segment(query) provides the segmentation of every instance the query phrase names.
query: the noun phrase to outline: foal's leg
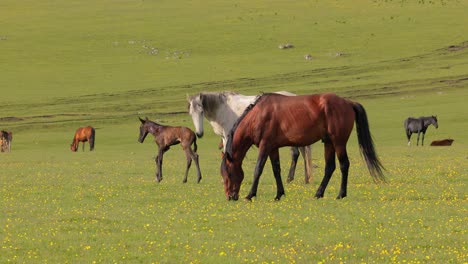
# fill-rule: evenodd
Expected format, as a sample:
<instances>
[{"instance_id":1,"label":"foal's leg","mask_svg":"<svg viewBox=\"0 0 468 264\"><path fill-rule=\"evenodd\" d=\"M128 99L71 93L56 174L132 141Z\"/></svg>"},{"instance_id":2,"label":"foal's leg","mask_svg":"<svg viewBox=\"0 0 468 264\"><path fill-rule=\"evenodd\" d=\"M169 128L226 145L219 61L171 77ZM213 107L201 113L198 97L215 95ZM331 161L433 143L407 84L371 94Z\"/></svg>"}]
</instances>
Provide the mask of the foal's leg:
<instances>
[{"instance_id":1,"label":"foal's leg","mask_svg":"<svg viewBox=\"0 0 468 264\"><path fill-rule=\"evenodd\" d=\"M291 164L287 180L287 183L289 183L293 181L298 158L299 156L299 152L297 147L292 147L290 148L291 152Z\"/></svg>"},{"instance_id":2,"label":"foal's leg","mask_svg":"<svg viewBox=\"0 0 468 264\"><path fill-rule=\"evenodd\" d=\"M336 168L335 157L335 150L331 142L327 141L325 144L324 154L326 163L325 168L324 177L316 193L315 198L323 198L325 190L333 173Z\"/></svg>"},{"instance_id":3,"label":"foal's leg","mask_svg":"<svg viewBox=\"0 0 468 264\"><path fill-rule=\"evenodd\" d=\"M276 181L277 189L277 194L275 198L276 201L280 200L281 196L285 195L284 187L282 182L281 175L280 161L279 154L279 150L277 149L272 151L269 155L274 175Z\"/></svg>"},{"instance_id":4,"label":"foal's leg","mask_svg":"<svg viewBox=\"0 0 468 264\"><path fill-rule=\"evenodd\" d=\"M348 173L350 164L347 153L346 148L346 146L340 146L336 148L338 159L340 163L340 168L342 175L342 179L340 191L338 197L337 195L337 199L341 199L347 196L347 189Z\"/></svg>"},{"instance_id":5,"label":"foal's leg","mask_svg":"<svg viewBox=\"0 0 468 264\"><path fill-rule=\"evenodd\" d=\"M192 159L191 155L190 150L189 148L185 148L184 151L186 155L187 164L186 169L185 176L183 180L183 183L186 183L187 181L188 173L191 166L192 160Z\"/></svg>"},{"instance_id":6,"label":"foal's leg","mask_svg":"<svg viewBox=\"0 0 468 264\"><path fill-rule=\"evenodd\" d=\"M197 183L199 183L201 181L202 177L200 168L199 163L199 155L194 151L190 148L188 149L190 150L192 159L196 162L195 163L197 170Z\"/></svg>"},{"instance_id":7,"label":"foal's leg","mask_svg":"<svg viewBox=\"0 0 468 264\"><path fill-rule=\"evenodd\" d=\"M259 179L261 175L266 162L267 158L268 157L263 148L260 148L258 157L254 173L254 181L253 181L251 189L249 193L246 197L245 199L250 201L252 198L256 196L257 188L258 190Z\"/></svg>"},{"instance_id":8,"label":"foal's leg","mask_svg":"<svg viewBox=\"0 0 468 264\"><path fill-rule=\"evenodd\" d=\"M157 170L156 173L156 181L160 182L161 180L162 182L162 164L164 151L165 152L170 148L168 147L162 147L164 148L159 148L159 151L155 161L156 161Z\"/></svg>"}]
</instances>

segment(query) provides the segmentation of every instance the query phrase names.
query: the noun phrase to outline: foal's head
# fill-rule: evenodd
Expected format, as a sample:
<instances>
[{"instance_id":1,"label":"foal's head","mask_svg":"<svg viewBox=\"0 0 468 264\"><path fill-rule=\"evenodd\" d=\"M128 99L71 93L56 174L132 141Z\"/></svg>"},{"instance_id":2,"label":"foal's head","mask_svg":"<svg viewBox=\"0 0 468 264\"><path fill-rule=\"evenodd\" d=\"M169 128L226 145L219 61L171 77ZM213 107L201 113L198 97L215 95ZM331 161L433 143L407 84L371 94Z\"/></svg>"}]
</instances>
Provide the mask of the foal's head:
<instances>
[{"instance_id":1,"label":"foal's head","mask_svg":"<svg viewBox=\"0 0 468 264\"><path fill-rule=\"evenodd\" d=\"M139 118L140 122L141 120L140 131L138 141L138 142L143 143L149 131L149 127L150 123L147 117L146 120Z\"/></svg>"},{"instance_id":2,"label":"foal's head","mask_svg":"<svg viewBox=\"0 0 468 264\"><path fill-rule=\"evenodd\" d=\"M225 193L227 200L238 200L239 196L240 187L244 177L244 173L241 165L233 161L228 155L223 153L223 155L220 172L223 178L224 188Z\"/></svg>"},{"instance_id":3,"label":"foal's head","mask_svg":"<svg viewBox=\"0 0 468 264\"><path fill-rule=\"evenodd\" d=\"M197 136L200 138L202 137L204 133L203 128L204 108L203 110L202 94L198 94L187 98L189 104L188 107L189 114L191 115L195 128Z\"/></svg>"}]
</instances>

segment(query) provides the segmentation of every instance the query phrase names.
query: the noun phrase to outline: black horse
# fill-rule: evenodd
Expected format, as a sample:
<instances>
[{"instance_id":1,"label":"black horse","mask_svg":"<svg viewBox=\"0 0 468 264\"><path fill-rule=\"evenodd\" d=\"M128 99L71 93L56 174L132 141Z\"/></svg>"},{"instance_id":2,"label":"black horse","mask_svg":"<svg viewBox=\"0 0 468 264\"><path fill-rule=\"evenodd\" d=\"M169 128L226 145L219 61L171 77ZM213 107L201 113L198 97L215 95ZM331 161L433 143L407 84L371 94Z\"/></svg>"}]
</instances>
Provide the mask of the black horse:
<instances>
[{"instance_id":1,"label":"black horse","mask_svg":"<svg viewBox=\"0 0 468 264\"><path fill-rule=\"evenodd\" d=\"M437 117L435 116L429 116L431 117L426 117L414 118L410 117L405 120L404 123L405 130L408 141L408 146L412 145L410 139L413 132L418 134L417 142L417 146L419 144L419 140L420 134L421 132L423 134L422 139L422 147L424 143L424 137L427 129L429 125L433 124L436 128L438 128L438 124Z\"/></svg>"}]
</instances>

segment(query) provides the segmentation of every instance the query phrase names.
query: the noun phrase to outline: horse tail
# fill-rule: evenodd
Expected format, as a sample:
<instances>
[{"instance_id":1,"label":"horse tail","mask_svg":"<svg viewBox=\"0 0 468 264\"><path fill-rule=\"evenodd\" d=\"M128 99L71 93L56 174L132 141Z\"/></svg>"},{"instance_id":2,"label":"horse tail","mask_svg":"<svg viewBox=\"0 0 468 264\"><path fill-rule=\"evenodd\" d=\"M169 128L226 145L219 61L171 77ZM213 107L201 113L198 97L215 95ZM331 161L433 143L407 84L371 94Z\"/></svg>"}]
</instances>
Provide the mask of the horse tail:
<instances>
[{"instance_id":1,"label":"horse tail","mask_svg":"<svg viewBox=\"0 0 468 264\"><path fill-rule=\"evenodd\" d=\"M360 151L366 162L368 168L371 175L375 181L377 180L385 182L385 178L383 172L384 168L379 159L376 152L371 134L369 129L369 125L367 116L366 112L364 108L361 104L354 102L353 107L356 118L356 126L358 141L360 147Z\"/></svg>"},{"instance_id":2,"label":"horse tail","mask_svg":"<svg viewBox=\"0 0 468 264\"><path fill-rule=\"evenodd\" d=\"M90 147L90 151L93 151L94 150L95 136L95 129L93 128L91 128L91 133L89 141Z\"/></svg>"}]
</instances>

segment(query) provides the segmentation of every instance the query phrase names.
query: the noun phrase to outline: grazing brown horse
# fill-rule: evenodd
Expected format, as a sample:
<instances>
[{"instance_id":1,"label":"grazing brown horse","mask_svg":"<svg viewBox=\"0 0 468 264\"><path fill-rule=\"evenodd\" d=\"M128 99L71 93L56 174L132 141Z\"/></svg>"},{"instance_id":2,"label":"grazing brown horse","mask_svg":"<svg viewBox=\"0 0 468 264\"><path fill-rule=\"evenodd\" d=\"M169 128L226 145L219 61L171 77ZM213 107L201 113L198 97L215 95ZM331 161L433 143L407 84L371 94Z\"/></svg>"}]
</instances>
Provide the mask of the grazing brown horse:
<instances>
[{"instance_id":1,"label":"grazing brown horse","mask_svg":"<svg viewBox=\"0 0 468 264\"><path fill-rule=\"evenodd\" d=\"M198 184L202 178L199 166L199 157L197 153L196 135L192 130L186 127L180 127L164 126L152 121L139 118L141 122L138 142L143 143L148 133L152 134L159 149L158 154L155 160L157 166L156 179L159 183L162 179L162 162L164 153L170 149L170 146L175 145L180 143L186 155L187 163L185 175L183 182L186 183L187 181L188 172L190 168L192 160L195 162L197 168ZM193 143L194 149L190 149Z\"/></svg>"},{"instance_id":2,"label":"grazing brown horse","mask_svg":"<svg viewBox=\"0 0 468 264\"><path fill-rule=\"evenodd\" d=\"M3 130L1 131L0 132L0 151L3 152L11 152L12 134L12 132Z\"/></svg>"},{"instance_id":3,"label":"grazing brown horse","mask_svg":"<svg viewBox=\"0 0 468 264\"><path fill-rule=\"evenodd\" d=\"M431 141L433 142L429 145L432 146L451 146L454 140L452 139L443 139L445 140L441 140Z\"/></svg>"},{"instance_id":4,"label":"grazing brown horse","mask_svg":"<svg viewBox=\"0 0 468 264\"><path fill-rule=\"evenodd\" d=\"M260 176L268 156L270 159L277 186L277 194L275 199L279 200L284 193L284 189L280 173L279 148L285 146L306 146L320 140L324 142L326 164L324 177L315 195L316 198L322 198L328 183L336 167L335 162L335 153L338 158L342 175L341 188L337 200L346 197L347 191L348 170L350 164L346 149L346 145L356 121L357 135L361 152L364 157L371 175L376 180L386 181L382 173L383 167L377 156L369 129L367 117L365 110L361 104L344 99L334 94L327 93L315 95L290 97L274 94L265 94L258 98L256 102L247 108L234 126L229 135L226 148L221 167L221 173L223 177L225 194L228 200L238 200L240 187L244 177L242 162L249 148L254 145L260 148L254 174L254 180L250 192L245 199L249 200L256 195Z\"/></svg>"},{"instance_id":5,"label":"grazing brown horse","mask_svg":"<svg viewBox=\"0 0 468 264\"><path fill-rule=\"evenodd\" d=\"M84 151L85 146L85 142L89 142L90 147L90 151L94 151L95 137L95 130L92 126L88 126L86 127L81 127L76 130L74 138L70 148L74 152L76 152L78 148L79 144L79 142L83 142L82 145L82 150Z\"/></svg>"}]
</instances>

